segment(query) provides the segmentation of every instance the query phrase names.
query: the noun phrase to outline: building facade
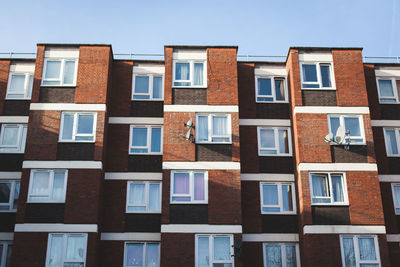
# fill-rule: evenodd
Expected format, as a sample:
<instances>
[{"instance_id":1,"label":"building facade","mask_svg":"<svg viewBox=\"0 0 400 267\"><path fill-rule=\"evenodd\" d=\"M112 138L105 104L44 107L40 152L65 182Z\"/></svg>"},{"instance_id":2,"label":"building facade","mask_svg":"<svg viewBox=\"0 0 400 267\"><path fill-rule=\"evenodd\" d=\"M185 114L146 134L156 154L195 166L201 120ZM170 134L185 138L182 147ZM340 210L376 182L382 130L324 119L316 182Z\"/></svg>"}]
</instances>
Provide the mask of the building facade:
<instances>
[{"instance_id":1,"label":"building facade","mask_svg":"<svg viewBox=\"0 0 400 267\"><path fill-rule=\"evenodd\" d=\"M36 59L0 59L0 267L103 267L160 266L229 267L322 266L327 267L400 266L400 64L363 64L362 48L290 47L285 62L237 62L237 46L164 46L164 60L114 60L111 45L79 44L38 44Z\"/></svg>"}]
</instances>

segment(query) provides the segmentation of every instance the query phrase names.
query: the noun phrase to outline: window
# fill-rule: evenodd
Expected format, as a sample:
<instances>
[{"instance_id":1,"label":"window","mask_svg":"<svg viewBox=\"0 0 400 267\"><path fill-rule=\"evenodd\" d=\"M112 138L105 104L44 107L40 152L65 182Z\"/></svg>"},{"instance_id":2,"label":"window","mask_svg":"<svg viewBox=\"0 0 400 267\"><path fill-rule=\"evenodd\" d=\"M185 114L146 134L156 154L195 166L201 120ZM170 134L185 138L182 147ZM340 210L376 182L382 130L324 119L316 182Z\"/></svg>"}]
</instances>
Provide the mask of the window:
<instances>
[{"instance_id":1,"label":"window","mask_svg":"<svg viewBox=\"0 0 400 267\"><path fill-rule=\"evenodd\" d=\"M394 205L395 210L395 214L400 214L400 184L396 183L398 184L392 184L392 193Z\"/></svg>"},{"instance_id":2,"label":"window","mask_svg":"<svg viewBox=\"0 0 400 267\"><path fill-rule=\"evenodd\" d=\"M400 146L399 148L400 142L400 138L399 129L397 128L384 128L384 134L386 149L387 156L400 156Z\"/></svg>"},{"instance_id":3,"label":"window","mask_svg":"<svg viewBox=\"0 0 400 267\"><path fill-rule=\"evenodd\" d=\"M365 144L364 129L363 124L363 120L361 115L328 115L329 126L329 130L333 135L335 139L336 132L339 126L344 126L346 132L349 131L349 138L346 134L345 141L347 144L350 138L351 144Z\"/></svg>"},{"instance_id":4,"label":"window","mask_svg":"<svg viewBox=\"0 0 400 267\"><path fill-rule=\"evenodd\" d=\"M11 180L0 180L0 212L16 212L20 188L20 183L19 181Z\"/></svg>"},{"instance_id":5,"label":"window","mask_svg":"<svg viewBox=\"0 0 400 267\"><path fill-rule=\"evenodd\" d=\"M348 205L347 191L346 186L344 174L338 173L310 173L311 201L313 205L319 204L321 205L325 204L332 205Z\"/></svg>"},{"instance_id":6,"label":"window","mask_svg":"<svg viewBox=\"0 0 400 267\"><path fill-rule=\"evenodd\" d=\"M375 235L356 235L352 236L340 236L341 246L341 250L343 267L377 267L381 266L380 261L379 248L377 238Z\"/></svg>"},{"instance_id":7,"label":"window","mask_svg":"<svg viewBox=\"0 0 400 267\"><path fill-rule=\"evenodd\" d=\"M42 86L75 86L76 84L77 63L77 59L46 59L44 65L43 75L42 82Z\"/></svg>"},{"instance_id":8,"label":"window","mask_svg":"<svg viewBox=\"0 0 400 267\"><path fill-rule=\"evenodd\" d=\"M300 266L300 261L298 244L294 243L263 243L264 267L296 267Z\"/></svg>"},{"instance_id":9,"label":"window","mask_svg":"<svg viewBox=\"0 0 400 267\"><path fill-rule=\"evenodd\" d=\"M130 130L130 148L129 150L130 154L162 154L162 126L155 126L131 125Z\"/></svg>"},{"instance_id":10,"label":"window","mask_svg":"<svg viewBox=\"0 0 400 267\"><path fill-rule=\"evenodd\" d=\"M0 267L11 267L11 260L12 246L10 242L0 241Z\"/></svg>"},{"instance_id":11,"label":"window","mask_svg":"<svg viewBox=\"0 0 400 267\"><path fill-rule=\"evenodd\" d=\"M267 182L265 183L260 183L261 201L261 214L296 214L295 199L294 184L292 183Z\"/></svg>"},{"instance_id":12,"label":"window","mask_svg":"<svg viewBox=\"0 0 400 267\"><path fill-rule=\"evenodd\" d=\"M30 180L29 187L28 202L50 202L61 203L65 202L66 189L67 185L67 170L31 170Z\"/></svg>"},{"instance_id":13,"label":"window","mask_svg":"<svg viewBox=\"0 0 400 267\"><path fill-rule=\"evenodd\" d=\"M34 80L33 75L32 73L10 73L9 78L9 80L7 90L6 99L30 99L32 94L33 80Z\"/></svg>"},{"instance_id":14,"label":"window","mask_svg":"<svg viewBox=\"0 0 400 267\"><path fill-rule=\"evenodd\" d=\"M287 102L287 92L285 78L283 77L256 77L256 102Z\"/></svg>"},{"instance_id":15,"label":"window","mask_svg":"<svg viewBox=\"0 0 400 267\"><path fill-rule=\"evenodd\" d=\"M333 72L331 63L301 63L301 69L300 67L301 72L302 86L303 89L334 89L335 85L334 86Z\"/></svg>"},{"instance_id":16,"label":"window","mask_svg":"<svg viewBox=\"0 0 400 267\"><path fill-rule=\"evenodd\" d=\"M97 115L96 113L76 112L62 112L60 131L59 142L94 142L95 140L96 127Z\"/></svg>"},{"instance_id":17,"label":"window","mask_svg":"<svg viewBox=\"0 0 400 267\"><path fill-rule=\"evenodd\" d=\"M207 81L206 66L204 61L174 61L173 70L174 74L173 75L173 87L206 87Z\"/></svg>"},{"instance_id":18,"label":"window","mask_svg":"<svg viewBox=\"0 0 400 267\"><path fill-rule=\"evenodd\" d=\"M27 130L27 124L2 124L0 135L0 153L24 153L26 140Z\"/></svg>"},{"instance_id":19,"label":"window","mask_svg":"<svg viewBox=\"0 0 400 267\"><path fill-rule=\"evenodd\" d=\"M171 203L175 204L180 203L208 203L208 181L207 172L193 171L172 171L171 174Z\"/></svg>"},{"instance_id":20,"label":"window","mask_svg":"<svg viewBox=\"0 0 400 267\"><path fill-rule=\"evenodd\" d=\"M140 75L136 74L133 78L133 89L132 100L163 100L163 76L154 74L144 75Z\"/></svg>"},{"instance_id":21,"label":"window","mask_svg":"<svg viewBox=\"0 0 400 267\"><path fill-rule=\"evenodd\" d=\"M196 120L197 124L195 130L196 128L196 143L231 143L231 116L228 114L196 114Z\"/></svg>"},{"instance_id":22,"label":"window","mask_svg":"<svg viewBox=\"0 0 400 267\"><path fill-rule=\"evenodd\" d=\"M160 266L160 244L151 242L126 242L125 244L124 267L156 267Z\"/></svg>"},{"instance_id":23,"label":"window","mask_svg":"<svg viewBox=\"0 0 400 267\"><path fill-rule=\"evenodd\" d=\"M378 76L377 81L378 88L379 102L382 103L399 103L400 87L400 78L379 78Z\"/></svg>"},{"instance_id":24,"label":"window","mask_svg":"<svg viewBox=\"0 0 400 267\"><path fill-rule=\"evenodd\" d=\"M47 254L46 267L62 267L60 266L69 267L84 267L86 262L87 235L88 234L49 234L48 243Z\"/></svg>"},{"instance_id":25,"label":"window","mask_svg":"<svg viewBox=\"0 0 400 267\"><path fill-rule=\"evenodd\" d=\"M258 154L261 156L289 156L292 154L291 147L291 137L290 128L286 127L258 127Z\"/></svg>"},{"instance_id":26,"label":"window","mask_svg":"<svg viewBox=\"0 0 400 267\"><path fill-rule=\"evenodd\" d=\"M126 211L128 213L161 213L161 182L144 182L136 181L138 182L129 181L128 184L127 196Z\"/></svg>"},{"instance_id":27,"label":"window","mask_svg":"<svg viewBox=\"0 0 400 267\"><path fill-rule=\"evenodd\" d=\"M195 267L234 267L234 256L233 239L233 235L220 235L218 234L214 235L200 234L196 236L196 256L196 262Z\"/></svg>"}]
</instances>

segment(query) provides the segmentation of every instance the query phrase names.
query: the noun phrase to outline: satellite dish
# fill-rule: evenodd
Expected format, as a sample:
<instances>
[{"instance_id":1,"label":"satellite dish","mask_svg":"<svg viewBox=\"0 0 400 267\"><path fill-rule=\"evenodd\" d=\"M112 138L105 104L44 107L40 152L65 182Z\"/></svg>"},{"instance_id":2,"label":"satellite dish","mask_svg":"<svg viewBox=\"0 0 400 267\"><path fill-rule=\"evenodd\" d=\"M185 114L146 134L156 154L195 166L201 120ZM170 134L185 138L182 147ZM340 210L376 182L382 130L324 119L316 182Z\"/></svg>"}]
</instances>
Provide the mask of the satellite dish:
<instances>
[{"instance_id":1,"label":"satellite dish","mask_svg":"<svg viewBox=\"0 0 400 267\"><path fill-rule=\"evenodd\" d=\"M184 124L186 126L184 127L188 127L191 128L193 125L193 120L191 117L188 122Z\"/></svg>"},{"instance_id":2,"label":"satellite dish","mask_svg":"<svg viewBox=\"0 0 400 267\"><path fill-rule=\"evenodd\" d=\"M186 134L185 138L187 139L185 140L189 140L191 136L191 130L190 128Z\"/></svg>"},{"instance_id":3,"label":"satellite dish","mask_svg":"<svg viewBox=\"0 0 400 267\"><path fill-rule=\"evenodd\" d=\"M334 134L330 133L326 135L324 139L325 142L328 143L332 142L333 138L333 135Z\"/></svg>"},{"instance_id":4,"label":"satellite dish","mask_svg":"<svg viewBox=\"0 0 400 267\"><path fill-rule=\"evenodd\" d=\"M336 143L341 144L345 141L345 136L346 134L345 127L341 125L342 126L339 126L336 133L335 138Z\"/></svg>"}]
</instances>

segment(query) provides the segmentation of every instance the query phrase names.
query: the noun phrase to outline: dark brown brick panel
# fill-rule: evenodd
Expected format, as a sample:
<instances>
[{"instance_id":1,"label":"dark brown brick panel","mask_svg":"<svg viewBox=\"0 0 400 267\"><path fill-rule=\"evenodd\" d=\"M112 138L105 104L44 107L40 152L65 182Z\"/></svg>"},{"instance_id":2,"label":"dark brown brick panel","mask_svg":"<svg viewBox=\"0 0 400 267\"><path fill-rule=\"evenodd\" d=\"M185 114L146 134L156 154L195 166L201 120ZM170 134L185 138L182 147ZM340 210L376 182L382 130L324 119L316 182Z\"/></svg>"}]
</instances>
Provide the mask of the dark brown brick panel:
<instances>
[{"instance_id":1,"label":"dark brown brick panel","mask_svg":"<svg viewBox=\"0 0 400 267\"><path fill-rule=\"evenodd\" d=\"M302 97L303 105L306 106L336 106L337 104L336 91L334 90L302 90Z\"/></svg>"},{"instance_id":2,"label":"dark brown brick panel","mask_svg":"<svg viewBox=\"0 0 400 267\"><path fill-rule=\"evenodd\" d=\"M260 267L264 266L263 259L263 244L258 242L244 242L242 246L243 254L243 266L249 266Z\"/></svg>"},{"instance_id":3,"label":"dark brown brick panel","mask_svg":"<svg viewBox=\"0 0 400 267\"><path fill-rule=\"evenodd\" d=\"M255 92L254 63L250 63L238 62L238 89L239 99L240 113L239 111L240 118L256 118Z\"/></svg>"},{"instance_id":4,"label":"dark brown brick panel","mask_svg":"<svg viewBox=\"0 0 400 267\"><path fill-rule=\"evenodd\" d=\"M16 220L16 213L14 212L1 212L0 215L0 232L13 232Z\"/></svg>"},{"instance_id":5,"label":"dark brown brick panel","mask_svg":"<svg viewBox=\"0 0 400 267\"><path fill-rule=\"evenodd\" d=\"M123 116L130 116L131 103L132 93L132 81L133 61L123 61L118 60L113 62L112 75L112 89L110 95L109 102L109 111L110 116L114 116L118 117Z\"/></svg>"},{"instance_id":6,"label":"dark brown brick panel","mask_svg":"<svg viewBox=\"0 0 400 267\"><path fill-rule=\"evenodd\" d=\"M10 67L11 61L9 60L1 59L0 62L0 116L4 115L3 114L4 104L7 88L7 86L8 80Z\"/></svg>"},{"instance_id":7,"label":"dark brown brick panel","mask_svg":"<svg viewBox=\"0 0 400 267\"><path fill-rule=\"evenodd\" d=\"M348 225L350 224L350 220L349 207L347 206L313 206L312 209L312 216L313 224L318 225Z\"/></svg>"},{"instance_id":8,"label":"dark brown brick panel","mask_svg":"<svg viewBox=\"0 0 400 267\"><path fill-rule=\"evenodd\" d=\"M22 163L24 159L24 154L0 154L0 171L20 171L22 167Z\"/></svg>"},{"instance_id":9,"label":"dark brown brick panel","mask_svg":"<svg viewBox=\"0 0 400 267\"><path fill-rule=\"evenodd\" d=\"M197 144L196 147L196 161L232 161L232 145L218 144Z\"/></svg>"},{"instance_id":10,"label":"dark brown brick panel","mask_svg":"<svg viewBox=\"0 0 400 267\"><path fill-rule=\"evenodd\" d=\"M30 102L29 100L5 100L4 102L4 106L3 115L6 116L29 116L29 112Z\"/></svg>"},{"instance_id":11,"label":"dark brown brick panel","mask_svg":"<svg viewBox=\"0 0 400 267\"><path fill-rule=\"evenodd\" d=\"M93 143L58 143L57 148L57 160L94 160L94 154L95 144Z\"/></svg>"},{"instance_id":12,"label":"dark brown brick panel","mask_svg":"<svg viewBox=\"0 0 400 267\"><path fill-rule=\"evenodd\" d=\"M108 147L106 161L106 168L105 166L106 171L128 171L128 163L129 143L130 125L126 124L109 124L108 127L107 145Z\"/></svg>"},{"instance_id":13,"label":"dark brown brick panel","mask_svg":"<svg viewBox=\"0 0 400 267\"><path fill-rule=\"evenodd\" d=\"M24 222L27 223L64 223L64 215L65 203L27 203L26 206L25 217Z\"/></svg>"},{"instance_id":14,"label":"dark brown brick panel","mask_svg":"<svg viewBox=\"0 0 400 267\"><path fill-rule=\"evenodd\" d=\"M347 151L344 147L345 146L340 146L332 145L331 148L331 152L332 162L337 163L368 163L367 150L367 146L361 145L350 145Z\"/></svg>"},{"instance_id":15,"label":"dark brown brick panel","mask_svg":"<svg viewBox=\"0 0 400 267\"><path fill-rule=\"evenodd\" d=\"M256 118L259 119L289 119L290 117L290 111L289 109L290 107L288 103L256 103Z\"/></svg>"},{"instance_id":16,"label":"dark brown brick panel","mask_svg":"<svg viewBox=\"0 0 400 267\"><path fill-rule=\"evenodd\" d=\"M367 93L370 110L371 119L375 120L381 118L380 107L377 88L376 81L375 70L375 66L372 64L364 64L364 72L365 76Z\"/></svg>"},{"instance_id":17,"label":"dark brown brick panel","mask_svg":"<svg viewBox=\"0 0 400 267\"><path fill-rule=\"evenodd\" d=\"M40 87L40 89L39 102L44 103L74 103L75 95L75 87Z\"/></svg>"},{"instance_id":18,"label":"dark brown brick panel","mask_svg":"<svg viewBox=\"0 0 400 267\"><path fill-rule=\"evenodd\" d=\"M135 117L163 117L163 101L132 101L131 104L130 116Z\"/></svg>"},{"instance_id":19,"label":"dark brown brick panel","mask_svg":"<svg viewBox=\"0 0 400 267\"><path fill-rule=\"evenodd\" d=\"M101 241L100 244L100 258L99 262L101 267L119 267L123 266L124 256L124 241Z\"/></svg>"},{"instance_id":20,"label":"dark brown brick panel","mask_svg":"<svg viewBox=\"0 0 400 267\"><path fill-rule=\"evenodd\" d=\"M241 126L240 130L241 152L241 171L244 173L259 173L259 163L257 159L258 155L257 126Z\"/></svg>"},{"instance_id":21,"label":"dark brown brick panel","mask_svg":"<svg viewBox=\"0 0 400 267\"><path fill-rule=\"evenodd\" d=\"M207 105L207 89L177 88L173 88L172 91L172 104L189 105Z\"/></svg>"},{"instance_id":22,"label":"dark brown brick panel","mask_svg":"<svg viewBox=\"0 0 400 267\"><path fill-rule=\"evenodd\" d=\"M390 261L391 265L389 266L400 266L400 244L397 242L390 242L386 244L388 245Z\"/></svg>"},{"instance_id":23,"label":"dark brown brick panel","mask_svg":"<svg viewBox=\"0 0 400 267\"><path fill-rule=\"evenodd\" d=\"M394 204L393 199L391 183L385 182L380 182L380 186L384 216L386 231L389 234L399 234L399 230L398 217L400 217L400 216L395 214Z\"/></svg>"},{"instance_id":24,"label":"dark brown brick panel","mask_svg":"<svg viewBox=\"0 0 400 267\"><path fill-rule=\"evenodd\" d=\"M208 204L176 204L172 205L171 203L170 208L170 223L173 224L208 224Z\"/></svg>"}]
</instances>

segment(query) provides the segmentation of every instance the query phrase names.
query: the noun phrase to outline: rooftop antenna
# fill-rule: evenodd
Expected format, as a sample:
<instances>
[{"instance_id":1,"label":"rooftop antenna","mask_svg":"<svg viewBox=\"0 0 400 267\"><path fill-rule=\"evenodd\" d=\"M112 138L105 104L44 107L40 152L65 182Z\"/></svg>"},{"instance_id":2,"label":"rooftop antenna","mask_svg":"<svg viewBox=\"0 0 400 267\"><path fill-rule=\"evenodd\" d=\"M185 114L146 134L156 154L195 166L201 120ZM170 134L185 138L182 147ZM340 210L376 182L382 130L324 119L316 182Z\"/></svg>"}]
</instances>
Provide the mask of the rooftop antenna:
<instances>
[{"instance_id":1,"label":"rooftop antenna","mask_svg":"<svg viewBox=\"0 0 400 267\"><path fill-rule=\"evenodd\" d=\"M340 125L342 126L339 126L335 135L334 137L332 133L330 133L325 136L324 141L328 143L333 143L339 145L345 144L344 148L345 150L349 150L350 141L350 130L346 131L344 126ZM346 141L347 139L347 143Z\"/></svg>"}]
</instances>

